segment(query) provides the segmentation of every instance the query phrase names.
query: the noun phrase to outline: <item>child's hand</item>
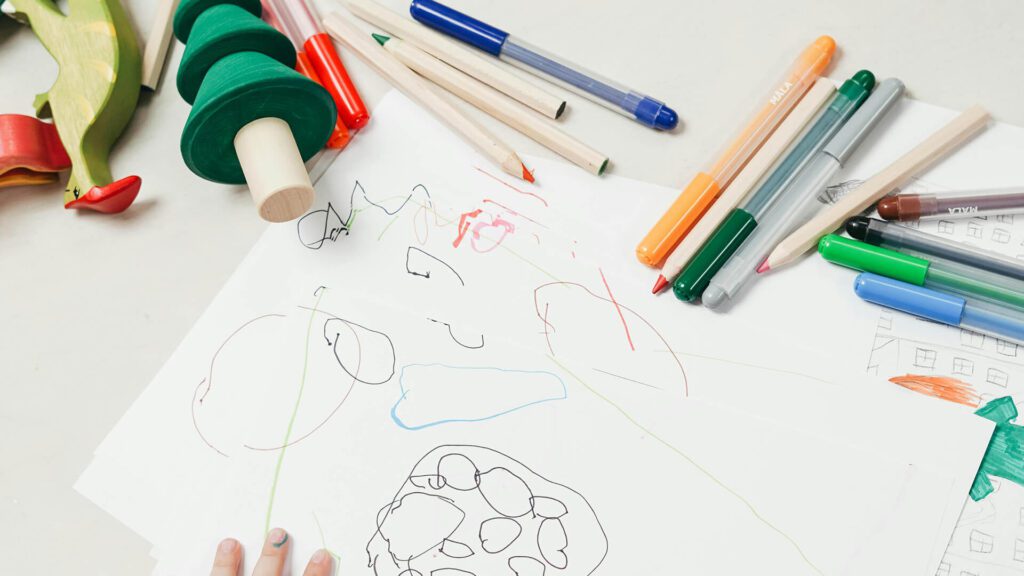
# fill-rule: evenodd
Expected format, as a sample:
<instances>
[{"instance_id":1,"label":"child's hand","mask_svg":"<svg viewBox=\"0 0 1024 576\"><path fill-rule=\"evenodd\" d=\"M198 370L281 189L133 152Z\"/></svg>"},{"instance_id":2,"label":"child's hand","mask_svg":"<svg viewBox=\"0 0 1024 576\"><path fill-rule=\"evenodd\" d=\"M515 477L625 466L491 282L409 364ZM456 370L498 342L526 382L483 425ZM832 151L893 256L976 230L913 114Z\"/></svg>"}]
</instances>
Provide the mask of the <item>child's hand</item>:
<instances>
[{"instance_id":1,"label":"child's hand","mask_svg":"<svg viewBox=\"0 0 1024 576\"><path fill-rule=\"evenodd\" d=\"M253 570L252 576L281 576L285 565L290 548L290 540L287 533L282 529L276 528L271 530L265 542L260 556ZM241 564L243 551L241 546L237 540L229 538L222 541L218 546L210 576L237 576ZM329 553L325 550L319 550L312 556L302 576L331 576L333 561Z\"/></svg>"}]
</instances>

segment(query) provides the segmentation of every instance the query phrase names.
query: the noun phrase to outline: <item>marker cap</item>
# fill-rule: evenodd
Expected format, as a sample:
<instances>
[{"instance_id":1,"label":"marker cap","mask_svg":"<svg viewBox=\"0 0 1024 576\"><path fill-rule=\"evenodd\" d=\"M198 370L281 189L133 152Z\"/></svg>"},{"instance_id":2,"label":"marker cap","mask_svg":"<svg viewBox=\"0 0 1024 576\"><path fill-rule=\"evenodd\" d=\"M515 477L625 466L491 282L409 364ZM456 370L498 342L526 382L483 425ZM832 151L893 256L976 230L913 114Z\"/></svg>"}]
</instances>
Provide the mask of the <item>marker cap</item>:
<instances>
[{"instance_id":1,"label":"marker cap","mask_svg":"<svg viewBox=\"0 0 1024 576\"><path fill-rule=\"evenodd\" d=\"M831 234L822 238L819 244L819 253L830 262L860 271L873 273L917 285L923 285L930 265L928 261L891 250Z\"/></svg>"},{"instance_id":2,"label":"marker cap","mask_svg":"<svg viewBox=\"0 0 1024 576\"><path fill-rule=\"evenodd\" d=\"M904 91L904 84L898 79L890 78L880 82L870 96L857 111L824 148L824 152L836 159L841 165L845 164L849 157L901 96Z\"/></svg>"},{"instance_id":3,"label":"marker cap","mask_svg":"<svg viewBox=\"0 0 1024 576\"><path fill-rule=\"evenodd\" d=\"M427 26L463 41L495 56L500 56L504 42L509 37L508 33L478 20L433 0L412 0L410 7L410 13L414 19Z\"/></svg>"},{"instance_id":4,"label":"marker cap","mask_svg":"<svg viewBox=\"0 0 1024 576\"><path fill-rule=\"evenodd\" d=\"M855 292L863 300L908 313L919 317L954 326L959 326L967 302L961 298L870 273L861 273L855 280L854 286Z\"/></svg>"}]
</instances>

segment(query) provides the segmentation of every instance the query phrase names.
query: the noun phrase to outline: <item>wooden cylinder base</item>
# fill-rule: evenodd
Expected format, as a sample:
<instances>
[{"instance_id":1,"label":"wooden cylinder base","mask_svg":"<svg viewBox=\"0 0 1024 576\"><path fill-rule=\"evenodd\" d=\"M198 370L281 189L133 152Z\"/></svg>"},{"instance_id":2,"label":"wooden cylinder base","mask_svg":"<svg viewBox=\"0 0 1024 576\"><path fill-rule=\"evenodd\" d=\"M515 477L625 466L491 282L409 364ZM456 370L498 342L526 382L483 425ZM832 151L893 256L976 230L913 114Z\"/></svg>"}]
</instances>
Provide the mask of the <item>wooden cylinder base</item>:
<instances>
[{"instance_id":1,"label":"wooden cylinder base","mask_svg":"<svg viewBox=\"0 0 1024 576\"><path fill-rule=\"evenodd\" d=\"M283 222L295 219L307 212L313 203L315 193L295 140L288 123L278 118L261 118L245 125L235 135L234 146L252 197L261 218L271 222Z\"/></svg>"}]
</instances>

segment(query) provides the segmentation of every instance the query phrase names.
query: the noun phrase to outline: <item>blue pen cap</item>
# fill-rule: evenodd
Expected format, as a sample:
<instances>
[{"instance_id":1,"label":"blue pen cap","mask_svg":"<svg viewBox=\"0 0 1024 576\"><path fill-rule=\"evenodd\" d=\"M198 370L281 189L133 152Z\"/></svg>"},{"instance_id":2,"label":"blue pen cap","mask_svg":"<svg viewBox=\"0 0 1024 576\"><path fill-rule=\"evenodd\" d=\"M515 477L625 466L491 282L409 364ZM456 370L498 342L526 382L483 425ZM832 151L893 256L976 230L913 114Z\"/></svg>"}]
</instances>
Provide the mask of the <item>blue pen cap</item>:
<instances>
[{"instance_id":1,"label":"blue pen cap","mask_svg":"<svg viewBox=\"0 0 1024 576\"><path fill-rule=\"evenodd\" d=\"M412 0L410 7L410 13L414 19L427 26L445 34L472 45L495 56L500 56L503 44L509 35L508 33L475 19L433 0Z\"/></svg>"},{"instance_id":2,"label":"blue pen cap","mask_svg":"<svg viewBox=\"0 0 1024 576\"><path fill-rule=\"evenodd\" d=\"M907 283L870 273L861 273L855 280L854 287L856 294L863 300L908 313L919 317L954 326L960 325L966 303L965 299Z\"/></svg>"},{"instance_id":3,"label":"blue pen cap","mask_svg":"<svg viewBox=\"0 0 1024 576\"><path fill-rule=\"evenodd\" d=\"M659 130L672 130L678 125L678 114L662 102L647 96L630 93L629 97L640 97L633 112L637 120L646 125Z\"/></svg>"}]
</instances>

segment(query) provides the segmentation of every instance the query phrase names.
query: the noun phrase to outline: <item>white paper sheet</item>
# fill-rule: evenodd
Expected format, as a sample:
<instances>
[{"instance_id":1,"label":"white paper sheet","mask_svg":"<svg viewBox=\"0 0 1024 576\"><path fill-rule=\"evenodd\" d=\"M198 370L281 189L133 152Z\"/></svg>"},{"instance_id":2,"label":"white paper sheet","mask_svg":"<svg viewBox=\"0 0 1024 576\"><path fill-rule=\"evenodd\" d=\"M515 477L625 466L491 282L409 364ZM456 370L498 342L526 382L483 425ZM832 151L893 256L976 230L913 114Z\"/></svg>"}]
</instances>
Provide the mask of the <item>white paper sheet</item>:
<instances>
[{"instance_id":1,"label":"white paper sheet","mask_svg":"<svg viewBox=\"0 0 1024 576\"><path fill-rule=\"evenodd\" d=\"M673 573L902 574L934 572L991 432L990 423L939 402L925 402L865 377L824 339L847 309L812 315L791 311L850 301L836 291L792 296L804 273L796 271L774 305L721 316L648 294L651 275L631 258L635 227L663 205L673 191L616 178L594 179L570 167L531 159L540 187L509 182L409 101L394 93L375 111L375 119L322 179L315 211L297 223L271 227L142 396L99 448L76 488L152 542L160 574L202 574L218 538L233 534L255 551L267 525L284 525L295 534L295 567L322 545L339 555L342 573L374 573L399 573L390 557L418 556L406 565L425 573L447 566L482 575L543 562L553 574ZM503 504L483 506L475 490L451 492L469 466L464 455L482 472L508 470L558 513L521 510L523 487L505 472L490 472ZM439 531L476 552L468 558L435 565ZM404 517L386 506L416 491ZM501 552L488 553L517 529L524 533ZM436 459L460 463L438 479ZM464 514L465 524L421 521ZM797 323L779 323L777 313L788 306ZM908 423L929 429L929 435L905 434ZM487 524L485 543L479 533L488 513L502 519ZM381 549L381 530L391 537L392 550Z\"/></svg>"}]
</instances>

